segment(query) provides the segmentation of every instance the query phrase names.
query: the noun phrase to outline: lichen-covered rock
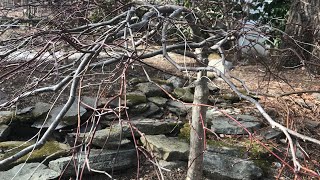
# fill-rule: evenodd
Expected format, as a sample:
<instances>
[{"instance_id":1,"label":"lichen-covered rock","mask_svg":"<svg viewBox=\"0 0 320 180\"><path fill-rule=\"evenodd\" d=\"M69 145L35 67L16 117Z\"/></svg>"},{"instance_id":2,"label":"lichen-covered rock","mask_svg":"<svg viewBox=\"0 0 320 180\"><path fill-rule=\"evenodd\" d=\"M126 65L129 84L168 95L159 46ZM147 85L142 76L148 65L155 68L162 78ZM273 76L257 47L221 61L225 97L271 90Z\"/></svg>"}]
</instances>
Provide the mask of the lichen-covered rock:
<instances>
[{"instance_id":1,"label":"lichen-covered rock","mask_svg":"<svg viewBox=\"0 0 320 180\"><path fill-rule=\"evenodd\" d=\"M147 83L140 83L136 85L139 91L143 92L147 97L159 96L163 97L166 96L166 95L160 87L158 87L155 83L149 82L145 82Z\"/></svg>"},{"instance_id":2,"label":"lichen-covered rock","mask_svg":"<svg viewBox=\"0 0 320 180\"><path fill-rule=\"evenodd\" d=\"M159 165L162 167L170 170L183 167L186 168L187 168L187 164L188 165L186 161L171 161L159 160Z\"/></svg>"},{"instance_id":3,"label":"lichen-covered rock","mask_svg":"<svg viewBox=\"0 0 320 180\"><path fill-rule=\"evenodd\" d=\"M147 118L143 118L130 121L131 125L140 132L139 134L135 129L134 134L137 137L139 137L141 132L147 135L168 134L178 128L182 127L182 122L178 121L174 121L169 119L163 120L154 119ZM93 145L100 147L106 146L107 148L110 144L119 143L120 138L132 138L132 133L128 123L122 123L122 127L118 124L112 126L105 129L100 130L96 131L95 135L92 142ZM80 133L78 137L78 142L82 142L83 137L90 137L93 135L90 133ZM67 135L73 139L76 135L75 133L71 133ZM74 141L70 143L74 145Z\"/></svg>"},{"instance_id":4,"label":"lichen-covered rock","mask_svg":"<svg viewBox=\"0 0 320 180\"><path fill-rule=\"evenodd\" d=\"M157 106L164 107L166 104L168 100L169 99L165 98L156 96L154 97L149 97L148 100L149 101L157 105Z\"/></svg>"},{"instance_id":5,"label":"lichen-covered rock","mask_svg":"<svg viewBox=\"0 0 320 180\"><path fill-rule=\"evenodd\" d=\"M41 117L45 117L47 114L47 113L50 109L52 105L48 103L41 102L37 102L35 105L34 110L33 108L32 113L33 117L37 118Z\"/></svg>"},{"instance_id":6,"label":"lichen-covered rock","mask_svg":"<svg viewBox=\"0 0 320 180\"><path fill-rule=\"evenodd\" d=\"M140 115L143 117L149 117L157 113L160 109L157 105L151 102L146 103L150 106L149 107L145 112Z\"/></svg>"},{"instance_id":7,"label":"lichen-covered rock","mask_svg":"<svg viewBox=\"0 0 320 180\"><path fill-rule=\"evenodd\" d=\"M0 111L0 124L8 124L12 119L12 117L13 119L15 115L13 111Z\"/></svg>"},{"instance_id":8,"label":"lichen-covered rock","mask_svg":"<svg viewBox=\"0 0 320 180\"><path fill-rule=\"evenodd\" d=\"M130 108L129 110L130 114L141 114L145 112L150 108L150 104L146 103L141 103L143 104L138 104L131 107Z\"/></svg>"},{"instance_id":9,"label":"lichen-covered rock","mask_svg":"<svg viewBox=\"0 0 320 180\"><path fill-rule=\"evenodd\" d=\"M141 141L146 148L154 153L157 157L167 161L187 160L188 158L189 151L189 147L188 143L185 142L174 137L167 137L164 135L145 135L140 138Z\"/></svg>"},{"instance_id":10,"label":"lichen-covered rock","mask_svg":"<svg viewBox=\"0 0 320 180\"><path fill-rule=\"evenodd\" d=\"M187 106L182 103L177 101L169 100L167 104L168 105L167 107L169 111L179 116L186 116L188 112L191 108L191 106Z\"/></svg>"},{"instance_id":11,"label":"lichen-covered rock","mask_svg":"<svg viewBox=\"0 0 320 180\"><path fill-rule=\"evenodd\" d=\"M192 92L192 89L190 88L175 88L173 94L174 92L174 95L176 98L181 100L185 102L193 102L194 96Z\"/></svg>"},{"instance_id":12,"label":"lichen-covered rock","mask_svg":"<svg viewBox=\"0 0 320 180\"><path fill-rule=\"evenodd\" d=\"M70 148L68 145L60 143L56 141L49 141L44 144L44 146L37 150L34 150L29 158L28 157L30 155L28 154L22 157L15 162L16 164L19 163L23 162L28 158L28 163L29 162L40 162L49 156L51 156L52 159L65 155L69 152ZM24 141L7 141L5 142L0 142L0 151L5 153L1 153L1 157L0 159L4 159L13 155L24 148L25 148L33 144L34 143L27 143ZM17 148L8 152L6 151L13 148Z\"/></svg>"},{"instance_id":13,"label":"lichen-covered rock","mask_svg":"<svg viewBox=\"0 0 320 180\"><path fill-rule=\"evenodd\" d=\"M106 99L101 97L102 98L97 99L96 97L82 96L81 97L81 101L88 106L82 105L84 108L87 108L87 106L97 108L95 107L99 107L105 104L106 104L107 100Z\"/></svg>"},{"instance_id":14,"label":"lichen-covered rock","mask_svg":"<svg viewBox=\"0 0 320 180\"><path fill-rule=\"evenodd\" d=\"M170 77L167 81L172 84L174 88L179 88L184 87L182 86L186 83L185 82L183 79L176 76L171 76L173 77Z\"/></svg>"},{"instance_id":15,"label":"lichen-covered rock","mask_svg":"<svg viewBox=\"0 0 320 180\"><path fill-rule=\"evenodd\" d=\"M216 117L212 118L212 116L207 116L208 119L212 119L211 124L211 130L219 134L244 134L248 133L243 129L245 128L251 132L253 132L261 127L262 123L262 122L255 117L254 116L246 115L238 115L234 117L238 122L235 121L227 117ZM242 126L238 125L239 122Z\"/></svg>"},{"instance_id":16,"label":"lichen-covered rock","mask_svg":"<svg viewBox=\"0 0 320 180\"><path fill-rule=\"evenodd\" d=\"M147 99L145 94L139 91L136 91L132 92L126 93L126 97L127 105L129 106L133 106L139 104L148 102L147 101Z\"/></svg>"},{"instance_id":17,"label":"lichen-covered rock","mask_svg":"<svg viewBox=\"0 0 320 180\"><path fill-rule=\"evenodd\" d=\"M4 171L0 172L1 179L5 180L9 180L15 177L14 179L21 180L43 180L54 179L59 178L60 174L60 172L57 172L48 168L48 167L41 163L25 163L27 164L22 164L18 165L7 171Z\"/></svg>"},{"instance_id":18,"label":"lichen-covered rock","mask_svg":"<svg viewBox=\"0 0 320 180\"><path fill-rule=\"evenodd\" d=\"M242 159L221 154L212 152L205 152L204 155L204 167L203 171L206 177L213 179L218 179L227 180L231 179L236 180L246 180L259 179L263 176L263 171L259 167L255 165L255 163L249 160Z\"/></svg>"},{"instance_id":19,"label":"lichen-covered rock","mask_svg":"<svg viewBox=\"0 0 320 180\"><path fill-rule=\"evenodd\" d=\"M75 101L65 115L61 120L59 124L56 128L57 129L59 129L67 126L76 124L78 121L78 112L80 113L79 116L81 117L86 111L87 110L82 107L78 107L78 102ZM63 109L64 105L59 105L61 106L56 107L51 110L49 114L49 118L44 122L45 119L39 119L35 121L32 125L32 127L41 128L48 128L54 121L57 116L61 111Z\"/></svg>"},{"instance_id":20,"label":"lichen-covered rock","mask_svg":"<svg viewBox=\"0 0 320 180\"><path fill-rule=\"evenodd\" d=\"M101 171L105 171L109 172L115 170L115 171L122 170L126 170L137 165L137 160L136 149L121 150L96 150L92 149L87 163L90 165L90 168ZM62 173L65 177L75 176L76 174L74 163L75 163L76 167L80 166L81 168L86 165L85 160L86 154L83 153L81 156L74 157L72 156L60 158L49 162L49 167L53 170ZM85 167L84 174L89 174L88 168ZM75 162L70 164L70 161ZM82 157L79 160L78 157Z\"/></svg>"}]
</instances>

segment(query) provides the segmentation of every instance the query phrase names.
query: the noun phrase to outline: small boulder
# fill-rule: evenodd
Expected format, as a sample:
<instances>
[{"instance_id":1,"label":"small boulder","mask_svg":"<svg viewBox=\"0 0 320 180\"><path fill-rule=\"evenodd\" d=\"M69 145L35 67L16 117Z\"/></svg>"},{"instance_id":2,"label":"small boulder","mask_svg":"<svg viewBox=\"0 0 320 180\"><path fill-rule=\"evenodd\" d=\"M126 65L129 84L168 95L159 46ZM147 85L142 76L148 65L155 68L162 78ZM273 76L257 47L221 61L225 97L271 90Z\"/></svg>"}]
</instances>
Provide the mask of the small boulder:
<instances>
[{"instance_id":1,"label":"small boulder","mask_svg":"<svg viewBox=\"0 0 320 180\"><path fill-rule=\"evenodd\" d=\"M132 125L140 132L147 135L168 134L172 132L176 128L182 127L182 122L178 121L174 121L169 119L163 120L144 118L140 119L134 119L130 121L131 125ZM118 124L112 126L105 129L99 130L95 132L95 135L92 141L92 144L99 147L107 146L107 147L111 144L119 143L120 138L128 138L132 137L132 133L128 123L123 123L122 126ZM77 139L80 144L84 137L91 137L93 133L80 133ZM75 133L68 133L69 139L75 139L76 135ZM134 130L134 135L138 138L141 134ZM74 140L70 143L74 144Z\"/></svg>"},{"instance_id":2,"label":"small boulder","mask_svg":"<svg viewBox=\"0 0 320 180\"><path fill-rule=\"evenodd\" d=\"M235 121L227 117L215 117L211 122L211 130L219 134L247 134L247 133L244 129L245 127L248 131L253 132L261 127L262 123L262 122L255 117L254 116L246 115L236 115L238 116L234 117L238 122L238 123ZM238 124L239 122L241 125L241 126Z\"/></svg>"},{"instance_id":3,"label":"small boulder","mask_svg":"<svg viewBox=\"0 0 320 180\"><path fill-rule=\"evenodd\" d=\"M169 111L179 116L186 116L188 112L191 108L191 106L187 106L182 103L177 101L169 100L167 104L169 106L167 107Z\"/></svg>"},{"instance_id":4,"label":"small boulder","mask_svg":"<svg viewBox=\"0 0 320 180\"><path fill-rule=\"evenodd\" d=\"M87 110L80 106L81 107L78 107L78 106L78 102L74 102L63 118L62 118L60 123L59 124L56 128L57 129L59 129L67 126L76 124L78 120L78 109L79 108L80 118L83 114L85 114L86 111ZM48 128L54 121L57 116L61 111L63 109L64 105L61 105L52 109L49 114L49 118L44 123L44 119L40 119L35 121L32 126L32 127L41 128Z\"/></svg>"},{"instance_id":5,"label":"small boulder","mask_svg":"<svg viewBox=\"0 0 320 180\"><path fill-rule=\"evenodd\" d=\"M166 96L166 95L160 87L158 87L155 83L149 82L145 82L147 83L141 83L137 84L137 86L138 90L142 92L148 97L159 96L163 97Z\"/></svg>"},{"instance_id":6,"label":"small boulder","mask_svg":"<svg viewBox=\"0 0 320 180\"><path fill-rule=\"evenodd\" d=\"M48 168L47 166L41 163L25 163L27 164L22 164L18 165L7 171L4 171L0 172L1 176L1 179L5 180L9 180L15 177L14 179L21 180L42 180L55 179L59 178L60 174L60 172L57 172Z\"/></svg>"},{"instance_id":7,"label":"small boulder","mask_svg":"<svg viewBox=\"0 0 320 180\"><path fill-rule=\"evenodd\" d=\"M183 79L176 76L171 76L173 77L170 77L167 81L172 84L174 88L179 88L183 87L184 83L185 85L185 80L183 80Z\"/></svg>"},{"instance_id":8,"label":"small boulder","mask_svg":"<svg viewBox=\"0 0 320 180\"><path fill-rule=\"evenodd\" d=\"M33 117L37 118L41 117L45 117L47 114L47 113L50 109L52 105L48 103L41 102L37 102L35 105L34 110L33 108L32 113Z\"/></svg>"},{"instance_id":9,"label":"small boulder","mask_svg":"<svg viewBox=\"0 0 320 180\"><path fill-rule=\"evenodd\" d=\"M264 128L259 130L258 134L262 137L267 140L274 139L279 139L284 136L283 132L273 128L269 126L269 127Z\"/></svg>"},{"instance_id":10,"label":"small boulder","mask_svg":"<svg viewBox=\"0 0 320 180\"><path fill-rule=\"evenodd\" d=\"M142 113L141 116L144 117L149 117L157 113L160 109L157 105L151 102L146 103L150 106L149 107L146 112Z\"/></svg>"},{"instance_id":11,"label":"small boulder","mask_svg":"<svg viewBox=\"0 0 320 180\"><path fill-rule=\"evenodd\" d=\"M127 105L129 106L133 106L139 104L148 102L147 101L147 99L145 94L139 91L133 91L135 92L130 92L126 93L126 97Z\"/></svg>"},{"instance_id":12,"label":"small boulder","mask_svg":"<svg viewBox=\"0 0 320 180\"><path fill-rule=\"evenodd\" d=\"M140 138L141 141L146 148L154 153L157 157L162 159L166 161L176 161L183 160L188 161L189 147L188 143L185 142L175 137L167 137L164 135L145 135Z\"/></svg>"},{"instance_id":13,"label":"small boulder","mask_svg":"<svg viewBox=\"0 0 320 180\"><path fill-rule=\"evenodd\" d=\"M95 107L99 107L107 103L107 100L105 98L101 98L97 99L96 97L82 96L81 97L81 101L85 104L87 105L81 105L85 108L89 108L86 106L97 108Z\"/></svg>"},{"instance_id":14,"label":"small boulder","mask_svg":"<svg viewBox=\"0 0 320 180\"><path fill-rule=\"evenodd\" d=\"M149 101L157 105L157 106L164 107L166 104L168 100L168 99L161 97L156 96L154 97L149 97L148 100Z\"/></svg>"},{"instance_id":15,"label":"small boulder","mask_svg":"<svg viewBox=\"0 0 320 180\"><path fill-rule=\"evenodd\" d=\"M72 156L60 158L49 162L49 167L53 170L63 174L63 176L69 177L71 176L75 176L76 174L75 168L79 166L81 167L86 166L87 163L90 165L90 168L101 171L112 172L110 171L126 170L137 165L137 155L135 149L121 150L98 150L92 149L88 157L88 162L84 164L86 155L84 151L81 156L76 156L74 157ZM87 167L85 167L84 174L89 174L92 173L88 171ZM78 157L82 157L79 160ZM73 161L75 163L69 163Z\"/></svg>"},{"instance_id":16,"label":"small boulder","mask_svg":"<svg viewBox=\"0 0 320 180\"><path fill-rule=\"evenodd\" d=\"M12 122L12 119L15 115L13 111L0 111L0 124L8 124L11 120Z\"/></svg>"},{"instance_id":17,"label":"small boulder","mask_svg":"<svg viewBox=\"0 0 320 180\"><path fill-rule=\"evenodd\" d=\"M65 155L69 152L70 148L71 147L67 145L56 141L47 141L40 149L34 150L29 158L28 157L30 155L29 154L22 157L15 162L15 163L19 163L23 162L28 158L28 163L29 162L40 162L49 156L52 156L49 158L53 159ZM8 141L4 142L0 142L0 151L5 153L0 153L1 159L0 157L1 160L11 156L15 154L24 148L25 148L33 144L34 143L26 143L23 141ZM14 150L6 152L10 149L14 149Z\"/></svg>"},{"instance_id":18,"label":"small boulder","mask_svg":"<svg viewBox=\"0 0 320 180\"><path fill-rule=\"evenodd\" d=\"M165 168L170 170L183 167L187 168L188 163L185 161L171 161L171 162L163 160L159 160L159 162L158 162L161 167Z\"/></svg>"},{"instance_id":19,"label":"small boulder","mask_svg":"<svg viewBox=\"0 0 320 180\"><path fill-rule=\"evenodd\" d=\"M190 88L175 88L173 93L176 98L181 100L185 102L193 102L194 96L192 92L192 89Z\"/></svg>"},{"instance_id":20,"label":"small boulder","mask_svg":"<svg viewBox=\"0 0 320 180\"><path fill-rule=\"evenodd\" d=\"M236 180L244 180L259 179L263 176L263 171L251 161L234 157L229 156L222 154L211 152L205 152L204 157L204 167L203 171L206 177L212 179L218 179L227 180L231 179Z\"/></svg>"}]
</instances>

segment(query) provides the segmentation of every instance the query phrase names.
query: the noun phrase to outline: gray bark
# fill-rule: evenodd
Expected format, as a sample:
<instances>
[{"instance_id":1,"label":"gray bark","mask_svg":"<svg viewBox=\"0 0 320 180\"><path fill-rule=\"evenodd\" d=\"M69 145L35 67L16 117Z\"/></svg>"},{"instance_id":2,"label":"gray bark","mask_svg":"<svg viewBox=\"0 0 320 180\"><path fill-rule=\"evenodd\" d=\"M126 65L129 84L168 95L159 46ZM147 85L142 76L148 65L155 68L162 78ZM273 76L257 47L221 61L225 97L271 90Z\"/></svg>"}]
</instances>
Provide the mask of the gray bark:
<instances>
[{"instance_id":1,"label":"gray bark","mask_svg":"<svg viewBox=\"0 0 320 180\"><path fill-rule=\"evenodd\" d=\"M320 26L319 21L320 23L320 0L303 0L305 1L298 0L294 0L290 8L289 14L285 31L286 34L283 39L283 48L290 48L290 51L286 52L281 60L282 61L281 66L287 66L291 67L301 65L311 68L314 73L316 69L320 70L319 49L319 42L320 34L319 30Z\"/></svg>"},{"instance_id":2,"label":"gray bark","mask_svg":"<svg viewBox=\"0 0 320 180\"><path fill-rule=\"evenodd\" d=\"M206 114L207 106L200 106L200 104L207 104L208 94L207 79L201 77L206 74L204 70L197 73L197 84L195 88L194 99L193 103L194 105L192 109L192 119L190 133L190 151L188 165L187 180L196 180L202 178L203 164L203 156L204 150L205 136L203 127L206 123Z\"/></svg>"}]
</instances>

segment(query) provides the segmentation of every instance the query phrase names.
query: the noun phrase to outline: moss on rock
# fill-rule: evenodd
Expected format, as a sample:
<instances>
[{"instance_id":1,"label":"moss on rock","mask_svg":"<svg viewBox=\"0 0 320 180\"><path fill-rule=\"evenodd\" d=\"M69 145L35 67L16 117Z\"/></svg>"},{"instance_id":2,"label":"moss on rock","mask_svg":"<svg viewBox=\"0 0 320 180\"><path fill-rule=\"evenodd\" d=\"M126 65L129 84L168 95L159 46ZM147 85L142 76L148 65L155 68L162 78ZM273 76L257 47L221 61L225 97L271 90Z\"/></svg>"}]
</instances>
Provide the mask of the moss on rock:
<instances>
[{"instance_id":1,"label":"moss on rock","mask_svg":"<svg viewBox=\"0 0 320 180\"><path fill-rule=\"evenodd\" d=\"M70 148L68 145L60 143L56 141L49 141L44 144L44 146L37 150L35 150L30 154L30 153L22 157L15 162L15 164L21 163L28 159L28 162L34 162L41 161L48 157L48 156L52 156L51 158L53 159L65 155L69 152ZM6 142L0 142L0 150L5 153L1 154L0 160L1 158L1 160L11 156L15 154L21 150L33 144L32 142L25 143L25 141L8 141Z\"/></svg>"},{"instance_id":2,"label":"moss on rock","mask_svg":"<svg viewBox=\"0 0 320 180\"><path fill-rule=\"evenodd\" d=\"M185 141L190 142L190 128L191 130L190 125L189 123L185 123L181 129L180 128L180 133L178 135L179 138L182 139L187 140Z\"/></svg>"}]
</instances>

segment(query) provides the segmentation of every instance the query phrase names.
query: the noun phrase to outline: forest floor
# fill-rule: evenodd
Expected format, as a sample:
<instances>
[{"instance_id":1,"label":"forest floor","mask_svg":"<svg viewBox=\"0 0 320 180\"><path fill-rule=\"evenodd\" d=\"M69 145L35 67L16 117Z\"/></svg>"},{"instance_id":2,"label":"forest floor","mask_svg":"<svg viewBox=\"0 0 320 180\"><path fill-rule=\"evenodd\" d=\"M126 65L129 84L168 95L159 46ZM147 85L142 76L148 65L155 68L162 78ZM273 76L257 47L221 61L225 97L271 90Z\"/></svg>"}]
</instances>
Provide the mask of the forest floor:
<instances>
[{"instance_id":1,"label":"forest floor","mask_svg":"<svg viewBox=\"0 0 320 180\"><path fill-rule=\"evenodd\" d=\"M320 122L320 95L314 92L320 93L320 80L319 76L312 76L305 70L301 69L297 69L278 72L268 72L263 66L255 64L248 65L237 66L229 73L242 80L251 91L254 94L259 97L259 101L269 114L277 121L289 128L319 140L320 138L320 128L312 129L308 128L306 121L310 121ZM187 78L195 75L191 72L177 73L174 67L160 56L157 56L143 61L149 66L146 66L147 71L151 77L160 77L163 73L161 70L169 72L174 75ZM316 145L308 142L299 141L301 146L311 158L301 163L312 169L320 169L320 145ZM11 81L3 81L0 85L0 90L4 91L9 97L13 97L21 89L21 85L26 82L25 76L17 76ZM144 180L154 179L158 179L159 175L153 165L142 157L139 173L139 177ZM168 180L172 179L176 180L181 179L185 179L186 173L186 169L182 168L169 172L164 172L164 179ZM115 179L136 179L137 169L133 169L123 173L115 173ZM250 111L258 113L254 106L250 103L245 101L236 106L241 108L246 112ZM175 58L180 65L195 63L192 59L186 58ZM222 91L231 91L224 82L215 82ZM136 69L128 76L144 76L144 72L140 69ZM52 99L51 94L44 95L44 99ZM242 87L239 82L233 80L238 87ZM160 67L156 71L149 67ZM38 101L38 99L34 99L31 101ZM274 142L265 142L269 144ZM94 178L99 180L99 177Z\"/></svg>"}]
</instances>

